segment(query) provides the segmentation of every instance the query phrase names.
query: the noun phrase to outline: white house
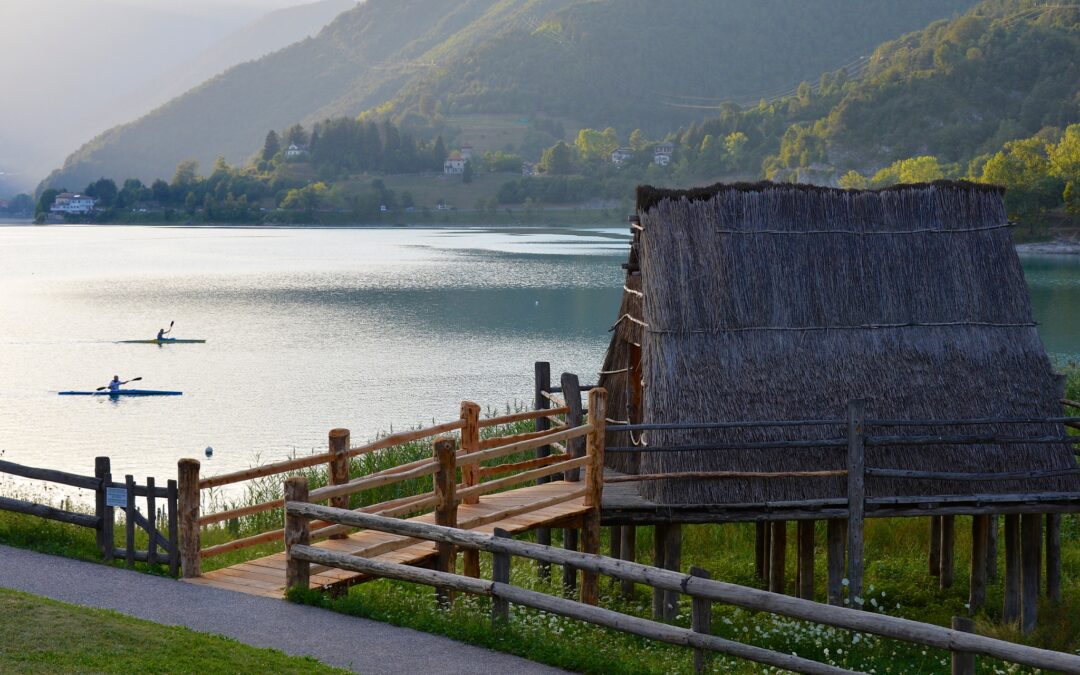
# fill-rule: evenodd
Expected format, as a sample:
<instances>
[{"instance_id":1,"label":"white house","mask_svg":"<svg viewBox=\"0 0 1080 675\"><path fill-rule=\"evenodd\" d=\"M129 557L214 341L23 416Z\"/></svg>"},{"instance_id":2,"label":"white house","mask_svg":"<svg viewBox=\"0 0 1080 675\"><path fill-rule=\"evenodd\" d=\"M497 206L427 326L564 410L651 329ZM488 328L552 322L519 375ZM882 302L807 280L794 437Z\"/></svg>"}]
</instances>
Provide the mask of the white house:
<instances>
[{"instance_id":1,"label":"white house","mask_svg":"<svg viewBox=\"0 0 1080 675\"><path fill-rule=\"evenodd\" d=\"M633 157L633 151L628 148L619 148L611 153L611 161L616 167L620 166Z\"/></svg>"},{"instance_id":2,"label":"white house","mask_svg":"<svg viewBox=\"0 0 1080 675\"><path fill-rule=\"evenodd\" d=\"M308 144L298 144L294 143L289 145L285 151L285 157L290 159L299 157L307 154L309 149Z\"/></svg>"},{"instance_id":3,"label":"white house","mask_svg":"<svg viewBox=\"0 0 1080 675\"><path fill-rule=\"evenodd\" d=\"M449 175L458 175L463 174L465 170L466 158L459 152L454 152L449 155L444 163L444 174Z\"/></svg>"},{"instance_id":4,"label":"white house","mask_svg":"<svg viewBox=\"0 0 1080 675\"><path fill-rule=\"evenodd\" d=\"M537 172L535 164L525 161L523 161L522 166L522 177L531 177L537 175Z\"/></svg>"},{"instance_id":5,"label":"white house","mask_svg":"<svg viewBox=\"0 0 1080 675\"><path fill-rule=\"evenodd\" d=\"M68 193L60 193L56 197L50 211L54 213L77 214L86 214L93 211L96 201L94 198L80 194Z\"/></svg>"},{"instance_id":6,"label":"white house","mask_svg":"<svg viewBox=\"0 0 1080 675\"><path fill-rule=\"evenodd\" d=\"M653 161L658 166L665 167L669 165L672 159L674 151L674 144L670 142L663 142L655 145Z\"/></svg>"}]
</instances>

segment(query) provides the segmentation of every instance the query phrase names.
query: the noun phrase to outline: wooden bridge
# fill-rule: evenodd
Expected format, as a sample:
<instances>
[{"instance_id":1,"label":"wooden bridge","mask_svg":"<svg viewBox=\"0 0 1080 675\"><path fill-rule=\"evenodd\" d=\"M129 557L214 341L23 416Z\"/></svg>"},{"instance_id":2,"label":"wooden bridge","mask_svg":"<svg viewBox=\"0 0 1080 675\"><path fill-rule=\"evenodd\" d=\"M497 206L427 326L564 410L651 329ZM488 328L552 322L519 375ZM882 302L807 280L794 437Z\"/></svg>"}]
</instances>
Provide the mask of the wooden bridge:
<instances>
[{"instance_id":1,"label":"wooden bridge","mask_svg":"<svg viewBox=\"0 0 1080 675\"><path fill-rule=\"evenodd\" d=\"M181 554L185 581L262 596L281 597L287 586L287 555L282 552L202 573L201 560L250 547L275 542L292 543L283 527L214 546L200 546L205 528L221 527L221 523L282 509L284 499L201 515L202 490L285 474L326 464L331 484L311 490L303 480L305 495L294 496L310 502L328 502L334 508L349 508L350 496L432 475L433 490L355 509L360 512L487 533L500 529L512 534L555 527L582 532L582 551L595 553L599 550L606 392L596 388L589 393L588 419L584 421L581 405L563 406L480 420L480 406L464 401L459 419L425 429L391 435L360 447L350 447L349 432L341 428L330 432L330 452L208 478L199 478L199 461L182 459L179 465ZM326 551L399 564L452 569L457 556L431 542L370 530L354 531L340 525L316 522L309 538ZM433 456L349 480L350 459L402 444L431 439ZM308 582L310 588L336 590L370 579L364 573L314 566ZM511 423L545 419L538 432L481 438L481 429L495 430ZM464 551L464 574L479 578L479 557L477 551ZM595 602L597 590L586 578L581 587L583 600ZM460 430L460 438L447 435Z\"/></svg>"}]
</instances>

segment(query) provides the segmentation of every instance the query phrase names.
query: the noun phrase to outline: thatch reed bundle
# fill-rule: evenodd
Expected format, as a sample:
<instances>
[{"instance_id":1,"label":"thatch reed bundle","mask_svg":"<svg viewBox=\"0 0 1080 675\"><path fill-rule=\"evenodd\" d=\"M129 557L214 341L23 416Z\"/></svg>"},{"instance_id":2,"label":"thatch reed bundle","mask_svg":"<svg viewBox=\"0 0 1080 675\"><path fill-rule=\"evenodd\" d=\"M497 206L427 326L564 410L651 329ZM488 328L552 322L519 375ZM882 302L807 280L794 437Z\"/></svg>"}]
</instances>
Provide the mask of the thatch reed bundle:
<instances>
[{"instance_id":1,"label":"thatch reed bundle","mask_svg":"<svg viewBox=\"0 0 1080 675\"><path fill-rule=\"evenodd\" d=\"M640 340L644 383L642 418L652 423L843 418L849 399L867 398L869 417L920 420L1060 415L1061 382L1052 370L1033 322L1026 284L1009 232L1000 188L960 183L936 183L871 192L768 184L719 186L690 192L639 190L640 245L633 255L643 299L626 292L619 316L630 313L648 326L620 322L603 370L626 368L627 340ZM1070 448L1062 445L932 447L868 448L867 467L959 472L1000 472L1077 467ZM743 503L844 497L844 478L656 481L641 484L641 494L664 503ZM638 467L614 458L612 468L649 473L696 471L798 471L844 469L846 449L802 449L643 454ZM949 481L868 477L868 497L1069 491L1080 489L1080 476L1027 480ZM647 443L656 446L840 437L844 428L803 428L647 432ZM967 428L875 428L874 434L997 433L1011 436L1064 435L1060 425L1028 425ZM601 379L614 400L626 405L626 381L615 374Z\"/></svg>"}]
</instances>

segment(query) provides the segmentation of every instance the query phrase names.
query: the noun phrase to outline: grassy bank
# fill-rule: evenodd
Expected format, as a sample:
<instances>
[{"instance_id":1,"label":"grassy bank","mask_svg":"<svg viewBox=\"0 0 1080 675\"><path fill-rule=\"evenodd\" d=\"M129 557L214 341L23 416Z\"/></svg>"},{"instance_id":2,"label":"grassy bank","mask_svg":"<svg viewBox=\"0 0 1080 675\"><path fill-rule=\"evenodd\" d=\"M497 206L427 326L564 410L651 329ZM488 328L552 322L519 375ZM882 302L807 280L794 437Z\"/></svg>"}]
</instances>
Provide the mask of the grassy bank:
<instances>
[{"instance_id":1,"label":"grassy bank","mask_svg":"<svg viewBox=\"0 0 1080 675\"><path fill-rule=\"evenodd\" d=\"M5 618L0 623L0 673L130 673L139 672L162 673L342 673L346 671L328 667L312 659L288 656L278 651L247 646L224 637L191 631L184 628L163 626L109 611L84 608L17 592L0 589L0 614Z\"/></svg>"}]
</instances>

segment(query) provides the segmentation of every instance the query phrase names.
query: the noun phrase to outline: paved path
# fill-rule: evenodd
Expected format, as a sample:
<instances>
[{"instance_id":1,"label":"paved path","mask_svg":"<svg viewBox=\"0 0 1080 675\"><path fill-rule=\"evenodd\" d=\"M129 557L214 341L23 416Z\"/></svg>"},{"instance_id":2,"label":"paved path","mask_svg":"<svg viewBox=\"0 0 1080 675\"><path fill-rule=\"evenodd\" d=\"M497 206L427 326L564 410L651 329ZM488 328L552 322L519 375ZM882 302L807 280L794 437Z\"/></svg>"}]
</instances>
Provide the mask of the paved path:
<instances>
[{"instance_id":1,"label":"paved path","mask_svg":"<svg viewBox=\"0 0 1080 675\"><path fill-rule=\"evenodd\" d=\"M366 675L433 672L449 674L502 673L557 673L561 671L505 654L408 629L292 603L179 582L162 577L18 549L0 546L0 586L83 606L114 610L131 616L163 624L185 626L197 631L224 635L253 646L277 649L289 654L311 656L324 663L360 672Z\"/></svg>"}]
</instances>

